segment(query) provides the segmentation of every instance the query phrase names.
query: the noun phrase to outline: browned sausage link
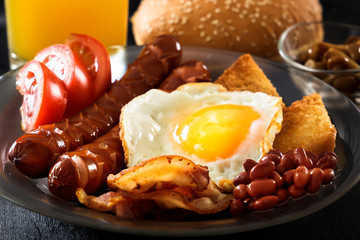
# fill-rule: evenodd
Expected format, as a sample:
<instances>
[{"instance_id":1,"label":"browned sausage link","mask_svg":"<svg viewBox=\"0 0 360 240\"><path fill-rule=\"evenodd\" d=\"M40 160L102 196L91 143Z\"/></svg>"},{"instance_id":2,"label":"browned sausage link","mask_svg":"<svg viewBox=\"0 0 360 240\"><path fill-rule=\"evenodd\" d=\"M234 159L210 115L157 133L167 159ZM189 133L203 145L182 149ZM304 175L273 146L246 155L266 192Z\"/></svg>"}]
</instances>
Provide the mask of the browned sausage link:
<instances>
[{"instance_id":1,"label":"browned sausage link","mask_svg":"<svg viewBox=\"0 0 360 240\"><path fill-rule=\"evenodd\" d=\"M48 187L51 193L56 196L65 200L71 201L76 200L76 189L82 187L88 194L92 194L104 187L108 174L113 173L118 173L124 166L123 151L119 135L119 127L117 125L108 133L100 137L93 142L82 146L74 151L65 153L60 156L57 161L51 169L48 176ZM172 71L174 72L181 72L182 81L178 81L178 74L170 74L164 82L168 82L172 86L176 88L181 84L192 81L203 81L203 78L196 78L200 75L198 71L188 67L187 62ZM200 69L206 69L205 65L201 64L205 67Z\"/></svg>"},{"instance_id":2,"label":"browned sausage link","mask_svg":"<svg viewBox=\"0 0 360 240\"><path fill-rule=\"evenodd\" d=\"M81 146L74 151L62 154L50 170L48 178L48 187L51 193L56 196L65 200L72 201L76 200L76 196L75 192L78 187L84 188L87 193L94 193L103 188L106 182L106 177L111 173L116 173L123 169L124 165L123 159L124 155L122 145L119 136L119 127L118 124L108 132L91 143Z\"/></svg>"},{"instance_id":3,"label":"browned sausage link","mask_svg":"<svg viewBox=\"0 0 360 240\"><path fill-rule=\"evenodd\" d=\"M167 36L160 36L152 44L146 45L136 60L129 66L127 71L120 81L118 81L111 85L110 89L93 104L83 111L60 122L43 126L24 135L15 141L8 153L9 160L23 173L29 177L34 178L45 177L56 160L59 155L65 152L70 151L97 138L109 130L118 123L120 113L122 106L138 95L142 94L154 87L158 87L171 70L180 63L182 55L182 50L179 44L173 37Z\"/></svg>"},{"instance_id":4,"label":"browned sausage link","mask_svg":"<svg viewBox=\"0 0 360 240\"><path fill-rule=\"evenodd\" d=\"M179 86L186 83L197 82L210 82L211 80L210 74L205 64L202 62L198 60L190 60L186 62L185 62L178 67L179 68L174 69L168 78L160 85L159 89L166 91L170 91L174 90Z\"/></svg>"}]
</instances>

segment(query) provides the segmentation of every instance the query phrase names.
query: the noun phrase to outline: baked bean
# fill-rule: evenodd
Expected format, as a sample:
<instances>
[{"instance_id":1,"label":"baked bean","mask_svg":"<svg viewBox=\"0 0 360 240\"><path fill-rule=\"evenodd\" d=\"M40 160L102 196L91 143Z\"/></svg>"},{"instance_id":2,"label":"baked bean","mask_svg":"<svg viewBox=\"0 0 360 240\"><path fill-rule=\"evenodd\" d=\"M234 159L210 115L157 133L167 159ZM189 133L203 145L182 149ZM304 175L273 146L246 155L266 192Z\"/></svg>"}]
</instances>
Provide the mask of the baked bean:
<instances>
[{"instance_id":1,"label":"baked bean","mask_svg":"<svg viewBox=\"0 0 360 240\"><path fill-rule=\"evenodd\" d=\"M278 188L275 194L279 199L279 204L287 201L289 196L288 190L283 188L279 188L279 190Z\"/></svg>"},{"instance_id":2,"label":"baked bean","mask_svg":"<svg viewBox=\"0 0 360 240\"><path fill-rule=\"evenodd\" d=\"M254 200L255 202L257 198L247 198L249 199L245 199L244 202L245 209L248 211L254 211Z\"/></svg>"},{"instance_id":3,"label":"baked bean","mask_svg":"<svg viewBox=\"0 0 360 240\"><path fill-rule=\"evenodd\" d=\"M308 158L306 153L304 149L300 147L299 147L294 150L294 157L298 166L304 166L310 169L313 167L313 164L310 158Z\"/></svg>"},{"instance_id":4,"label":"baked bean","mask_svg":"<svg viewBox=\"0 0 360 240\"><path fill-rule=\"evenodd\" d=\"M278 188L282 187L284 182L281 176L277 171L273 171L271 176L271 180L272 178L276 183L277 188Z\"/></svg>"},{"instance_id":5,"label":"baked bean","mask_svg":"<svg viewBox=\"0 0 360 240\"><path fill-rule=\"evenodd\" d=\"M244 172L241 172L234 178L233 182L235 186L241 184L245 184L245 185L251 182L250 178L246 171L242 171Z\"/></svg>"},{"instance_id":6,"label":"baked bean","mask_svg":"<svg viewBox=\"0 0 360 240\"><path fill-rule=\"evenodd\" d=\"M266 161L270 161L274 162L275 166L279 164L280 162L281 156L277 154L271 153L269 153L263 157L259 160L260 163Z\"/></svg>"},{"instance_id":7,"label":"baked bean","mask_svg":"<svg viewBox=\"0 0 360 240\"><path fill-rule=\"evenodd\" d=\"M310 193L314 193L318 192L322 184L323 180L323 175L324 177L323 170L320 168L314 168L310 170L309 175L309 179L307 187L307 191Z\"/></svg>"},{"instance_id":8,"label":"baked bean","mask_svg":"<svg viewBox=\"0 0 360 240\"><path fill-rule=\"evenodd\" d=\"M279 164L284 167L285 170L293 169L295 166L295 160L292 154L288 153L285 153L280 160L280 163Z\"/></svg>"},{"instance_id":9,"label":"baked bean","mask_svg":"<svg viewBox=\"0 0 360 240\"><path fill-rule=\"evenodd\" d=\"M255 165L251 170L249 176L251 180L261 179L265 178L270 177L272 173L275 169L275 163L272 161L264 161Z\"/></svg>"},{"instance_id":10,"label":"baked bean","mask_svg":"<svg viewBox=\"0 0 360 240\"><path fill-rule=\"evenodd\" d=\"M327 151L326 151L322 153L320 158L324 156L326 156L331 155L333 159L334 162L335 160L335 166L331 168L335 169L337 162L337 158L338 158L335 152Z\"/></svg>"},{"instance_id":11,"label":"baked bean","mask_svg":"<svg viewBox=\"0 0 360 240\"><path fill-rule=\"evenodd\" d=\"M306 154L308 158L310 158L313 163L313 165L315 165L319 159L319 156L316 154L312 152L308 151L306 151Z\"/></svg>"},{"instance_id":12,"label":"baked bean","mask_svg":"<svg viewBox=\"0 0 360 240\"><path fill-rule=\"evenodd\" d=\"M290 197L297 198L301 197L307 193L315 193L319 191L322 184L328 184L333 181L335 174L334 169L337 163L337 157L335 153L331 152L325 152L319 155L315 154L300 147L283 154L277 150L270 150L268 154L260 159L259 163L251 159L246 159L243 164L245 171L241 172L235 177L233 182L235 186L233 193L234 200L231 203L230 208L232 215L237 215L244 212L268 210L279 204L287 201Z\"/></svg>"},{"instance_id":13,"label":"baked bean","mask_svg":"<svg viewBox=\"0 0 360 240\"><path fill-rule=\"evenodd\" d=\"M335 157L336 158L337 158L337 154L334 152L328 151L324 151L326 152L321 153L319 157L320 158L327 155L331 155Z\"/></svg>"},{"instance_id":14,"label":"baked bean","mask_svg":"<svg viewBox=\"0 0 360 240\"><path fill-rule=\"evenodd\" d=\"M303 188L299 188L294 185L290 185L288 188L288 191L291 197L292 196L294 198L298 198L306 194L306 190Z\"/></svg>"},{"instance_id":15,"label":"baked bean","mask_svg":"<svg viewBox=\"0 0 360 240\"><path fill-rule=\"evenodd\" d=\"M330 168L334 169L335 168L337 163L337 159L334 155L330 154L325 154L327 155L322 156L319 160L315 166L316 167L323 169Z\"/></svg>"},{"instance_id":16,"label":"baked bean","mask_svg":"<svg viewBox=\"0 0 360 240\"><path fill-rule=\"evenodd\" d=\"M258 179L254 181L253 181L247 185L247 191L250 197L258 197L268 195L275 193L276 189L276 182L272 179Z\"/></svg>"},{"instance_id":17,"label":"baked bean","mask_svg":"<svg viewBox=\"0 0 360 240\"><path fill-rule=\"evenodd\" d=\"M291 169L287 171L282 175L282 177L285 183L292 184L293 184L294 180L295 171L296 171L295 169Z\"/></svg>"},{"instance_id":18,"label":"baked bean","mask_svg":"<svg viewBox=\"0 0 360 240\"><path fill-rule=\"evenodd\" d=\"M236 186L233 191L233 195L235 199L245 199L249 197L247 190L247 188L245 184L240 184Z\"/></svg>"},{"instance_id":19,"label":"baked bean","mask_svg":"<svg viewBox=\"0 0 360 240\"><path fill-rule=\"evenodd\" d=\"M255 211L259 211L268 210L273 208L279 203L279 199L277 196L273 195L271 195L267 196L261 197L255 200L253 204L253 208Z\"/></svg>"},{"instance_id":20,"label":"baked bean","mask_svg":"<svg viewBox=\"0 0 360 240\"><path fill-rule=\"evenodd\" d=\"M235 199L231 201L230 207L230 211L233 216L237 216L243 213L245 209L245 207L243 201L239 199Z\"/></svg>"},{"instance_id":21,"label":"baked bean","mask_svg":"<svg viewBox=\"0 0 360 240\"><path fill-rule=\"evenodd\" d=\"M327 185L327 184L331 183L334 179L335 175L335 171L331 168L326 168L328 169L324 169L323 172L323 184Z\"/></svg>"},{"instance_id":22,"label":"baked bean","mask_svg":"<svg viewBox=\"0 0 360 240\"><path fill-rule=\"evenodd\" d=\"M278 164L275 169L277 173L278 172L280 175L284 174L284 173L286 170L283 165L279 164Z\"/></svg>"},{"instance_id":23,"label":"baked bean","mask_svg":"<svg viewBox=\"0 0 360 240\"><path fill-rule=\"evenodd\" d=\"M271 149L268 153L269 154L274 154L280 157L281 158L283 154L282 153L280 150L275 149Z\"/></svg>"},{"instance_id":24,"label":"baked bean","mask_svg":"<svg viewBox=\"0 0 360 240\"><path fill-rule=\"evenodd\" d=\"M243 166L246 172L249 174L252 168L257 164L259 163L254 160L250 159L246 159L243 164Z\"/></svg>"},{"instance_id":25,"label":"baked bean","mask_svg":"<svg viewBox=\"0 0 360 240\"><path fill-rule=\"evenodd\" d=\"M297 188L304 188L308 182L310 176L308 168L306 166L300 165L302 166L297 167L294 174L294 180L293 178L294 184Z\"/></svg>"}]
</instances>

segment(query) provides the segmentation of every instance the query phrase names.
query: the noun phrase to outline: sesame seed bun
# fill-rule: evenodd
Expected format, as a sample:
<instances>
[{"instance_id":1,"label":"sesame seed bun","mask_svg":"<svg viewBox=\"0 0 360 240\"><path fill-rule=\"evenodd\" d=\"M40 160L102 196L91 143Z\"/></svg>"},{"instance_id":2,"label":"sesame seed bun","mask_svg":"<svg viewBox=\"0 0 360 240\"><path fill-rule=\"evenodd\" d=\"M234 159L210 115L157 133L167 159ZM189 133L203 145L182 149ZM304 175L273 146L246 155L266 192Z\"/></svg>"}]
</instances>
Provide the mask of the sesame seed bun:
<instances>
[{"instance_id":1,"label":"sesame seed bun","mask_svg":"<svg viewBox=\"0 0 360 240\"><path fill-rule=\"evenodd\" d=\"M133 26L133 32L136 44L141 45L151 42L157 36L163 34L176 36L182 45L209 47L221 49L233 50L273 59L279 59L277 48L277 42L281 33L288 27L299 22L312 21L322 21L322 8L318 0L207 0L143 0L134 14L131 19Z\"/></svg>"}]
</instances>

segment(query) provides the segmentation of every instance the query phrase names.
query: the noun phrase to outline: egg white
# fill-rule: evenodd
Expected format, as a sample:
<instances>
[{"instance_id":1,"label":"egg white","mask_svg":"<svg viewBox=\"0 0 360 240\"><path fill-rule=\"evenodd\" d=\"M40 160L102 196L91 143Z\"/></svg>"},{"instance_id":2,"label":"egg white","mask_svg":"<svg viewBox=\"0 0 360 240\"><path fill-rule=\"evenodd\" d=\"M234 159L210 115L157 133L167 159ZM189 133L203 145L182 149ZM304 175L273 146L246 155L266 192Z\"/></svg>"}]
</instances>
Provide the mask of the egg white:
<instances>
[{"instance_id":1,"label":"egg white","mask_svg":"<svg viewBox=\"0 0 360 240\"><path fill-rule=\"evenodd\" d=\"M279 97L274 97L260 92L254 93L247 91L228 91L220 85L211 83L193 83L183 85L176 90L170 93L159 90L153 89L142 95L135 98L123 107L120 119L120 136L124 147L125 155L125 160L129 168L147 159L164 155L179 155L188 158L198 164L205 165L208 167L210 176L213 181L218 184L223 180L232 179L243 170L243 161L248 158L258 160L272 148L272 143L276 134L281 130L282 116L282 99ZM251 106L262 115L259 120L254 121L246 138L240 145L235 154L228 158L211 162L201 159L182 150L182 149L173 137L174 129L179 122L187 116L205 107L211 106L221 104L236 104L240 105Z\"/></svg>"}]
</instances>

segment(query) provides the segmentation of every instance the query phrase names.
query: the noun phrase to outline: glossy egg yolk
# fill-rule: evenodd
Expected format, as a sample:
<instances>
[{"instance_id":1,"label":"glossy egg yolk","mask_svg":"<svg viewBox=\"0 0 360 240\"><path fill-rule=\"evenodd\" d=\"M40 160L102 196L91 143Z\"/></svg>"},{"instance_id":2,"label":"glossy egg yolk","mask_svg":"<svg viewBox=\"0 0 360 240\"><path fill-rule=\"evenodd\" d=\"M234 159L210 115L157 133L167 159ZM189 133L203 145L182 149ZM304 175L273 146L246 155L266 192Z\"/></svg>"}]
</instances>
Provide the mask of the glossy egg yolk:
<instances>
[{"instance_id":1,"label":"glossy egg yolk","mask_svg":"<svg viewBox=\"0 0 360 240\"><path fill-rule=\"evenodd\" d=\"M241 143L246 137L249 131L251 125L256 119L260 118L260 114L252 107L248 106L231 104L225 104L221 105L217 105L204 108L188 116L176 126L174 133L175 138L185 152L196 156L208 162L215 161L219 159L225 159L233 155Z\"/></svg>"}]
</instances>

